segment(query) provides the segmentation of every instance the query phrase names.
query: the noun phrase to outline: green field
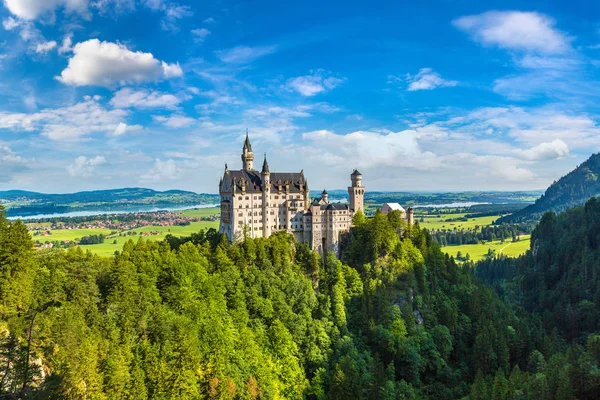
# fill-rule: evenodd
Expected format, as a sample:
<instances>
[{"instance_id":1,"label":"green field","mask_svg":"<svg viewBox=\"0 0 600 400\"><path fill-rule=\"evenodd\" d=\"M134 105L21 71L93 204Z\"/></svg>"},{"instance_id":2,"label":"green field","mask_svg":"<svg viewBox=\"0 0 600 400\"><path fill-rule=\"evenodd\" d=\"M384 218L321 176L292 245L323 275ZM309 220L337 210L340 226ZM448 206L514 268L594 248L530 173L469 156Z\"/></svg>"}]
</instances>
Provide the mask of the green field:
<instances>
[{"instance_id":1,"label":"green field","mask_svg":"<svg viewBox=\"0 0 600 400\"><path fill-rule=\"evenodd\" d=\"M96 229L89 228L91 229L60 229L52 230L52 235L48 236L32 236L34 241L39 241L43 243L46 241L59 241L79 239L85 236L96 235L102 234L106 236L110 234L112 230L106 229L102 229L100 228Z\"/></svg>"},{"instance_id":2,"label":"green field","mask_svg":"<svg viewBox=\"0 0 600 400\"><path fill-rule=\"evenodd\" d=\"M216 207L211 207L213 208L206 208L194 209L184 210L178 213L184 216L191 217L205 217L215 215L219 215L220 213L220 208Z\"/></svg>"},{"instance_id":3,"label":"green field","mask_svg":"<svg viewBox=\"0 0 600 400\"><path fill-rule=\"evenodd\" d=\"M148 240L160 241L164 239L167 234L171 234L175 236L188 236L199 231L211 228L218 229L219 221L200 221L198 222L193 222L186 226L150 226L134 229L127 232L135 232L135 235L126 235L126 231L122 236L117 235L106 239L104 243L92 245L81 245L80 247L85 250L89 250L96 254L107 256L121 250L125 242L130 239L136 241L141 237ZM36 236L32 238L43 243L47 241L59 241L80 239L85 236L102 234L109 237L111 230L98 228L99 229L58 229L52 230L52 236ZM182 215L190 217L205 217L218 214L219 208L203 208L201 209L193 209L181 211ZM144 236L139 235L144 232L158 232L158 235Z\"/></svg>"},{"instance_id":4,"label":"green field","mask_svg":"<svg viewBox=\"0 0 600 400\"><path fill-rule=\"evenodd\" d=\"M446 219L452 219L461 218L465 215L461 213L453 213L449 214L441 214L441 217L430 215L416 215L414 220L419 222L420 226L429 229L443 229L447 230L462 229L471 229L478 225L480 227L490 225L494 221L500 217L498 216L489 216L472 218L467 221L457 221L447 222ZM421 217L423 217L423 222L421 221Z\"/></svg>"},{"instance_id":5,"label":"green field","mask_svg":"<svg viewBox=\"0 0 600 400\"><path fill-rule=\"evenodd\" d=\"M519 241L515 242L507 240L503 243L499 240L485 243L450 246L441 247L443 251L456 258L458 252L460 251L463 257L469 254L471 260L476 261L484 258L490 248L491 249L496 252L496 256L502 254L511 257L517 257L520 255L525 253L530 247L530 235L523 235Z\"/></svg>"},{"instance_id":6,"label":"green field","mask_svg":"<svg viewBox=\"0 0 600 400\"><path fill-rule=\"evenodd\" d=\"M159 241L164 239L167 234L171 234L175 236L188 236L204 229L214 228L217 229L219 225L219 221L202 221L198 222L193 222L187 226L171 226L167 227L161 226L148 226L132 230L137 235L123 236L117 236L113 238L106 239L104 243L92 245L81 245L82 250L89 250L96 254L105 256L109 255L113 255L115 251L120 251L127 240L131 239L136 241L141 237L147 240ZM159 232L159 235L145 236L141 236L140 233L145 232L154 232ZM116 245L112 242L116 240Z\"/></svg>"}]
</instances>

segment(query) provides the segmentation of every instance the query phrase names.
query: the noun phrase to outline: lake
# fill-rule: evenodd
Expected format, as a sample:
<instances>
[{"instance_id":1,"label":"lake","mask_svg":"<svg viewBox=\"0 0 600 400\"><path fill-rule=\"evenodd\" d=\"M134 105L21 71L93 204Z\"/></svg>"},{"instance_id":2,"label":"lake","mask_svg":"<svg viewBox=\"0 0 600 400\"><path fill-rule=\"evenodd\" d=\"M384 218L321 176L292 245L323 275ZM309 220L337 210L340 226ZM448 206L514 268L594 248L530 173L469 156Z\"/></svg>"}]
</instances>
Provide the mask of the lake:
<instances>
[{"instance_id":1,"label":"lake","mask_svg":"<svg viewBox=\"0 0 600 400\"><path fill-rule=\"evenodd\" d=\"M111 210L85 211L76 211L64 213L42 214L22 216L12 216L7 219L13 220L20 219L25 221L30 220L53 218L84 217L88 216L111 215L127 214L141 212L173 211L181 211L191 209L207 208L218 207L218 204L207 204L202 205L194 205L174 207L140 207L133 209L115 211Z\"/></svg>"}]
</instances>

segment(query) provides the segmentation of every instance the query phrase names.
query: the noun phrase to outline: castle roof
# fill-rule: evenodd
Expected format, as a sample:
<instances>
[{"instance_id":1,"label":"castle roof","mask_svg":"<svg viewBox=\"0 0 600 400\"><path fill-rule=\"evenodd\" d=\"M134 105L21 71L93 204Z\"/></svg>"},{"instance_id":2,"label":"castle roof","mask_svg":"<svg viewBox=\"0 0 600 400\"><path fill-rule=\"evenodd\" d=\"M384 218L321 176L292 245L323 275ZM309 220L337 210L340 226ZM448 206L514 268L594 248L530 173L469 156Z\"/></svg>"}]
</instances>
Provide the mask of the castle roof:
<instances>
[{"instance_id":1,"label":"castle roof","mask_svg":"<svg viewBox=\"0 0 600 400\"><path fill-rule=\"evenodd\" d=\"M398 203L385 203L382 207L386 205L388 206L390 210L397 210L403 212L406 210Z\"/></svg>"},{"instance_id":2,"label":"castle roof","mask_svg":"<svg viewBox=\"0 0 600 400\"><path fill-rule=\"evenodd\" d=\"M266 152L265 155L262 169L262 173L269 173L269 168L266 156Z\"/></svg>"},{"instance_id":3,"label":"castle roof","mask_svg":"<svg viewBox=\"0 0 600 400\"><path fill-rule=\"evenodd\" d=\"M223 192L232 192L235 184L236 192L242 192L242 183L245 183L245 191L248 193L259 193L263 191L263 183L261 175L258 171L236 170L227 170L224 175L221 190ZM303 172L297 173L270 173L271 186L270 190L277 190L280 185L284 192L288 184L290 193L303 193L306 189L306 181Z\"/></svg>"},{"instance_id":4,"label":"castle roof","mask_svg":"<svg viewBox=\"0 0 600 400\"><path fill-rule=\"evenodd\" d=\"M356 168L351 175L352 176L362 176L362 175Z\"/></svg>"},{"instance_id":5,"label":"castle roof","mask_svg":"<svg viewBox=\"0 0 600 400\"><path fill-rule=\"evenodd\" d=\"M331 203L327 204L324 204L320 206L320 209L323 210L346 210L348 209L348 205L347 204L337 203Z\"/></svg>"}]
</instances>

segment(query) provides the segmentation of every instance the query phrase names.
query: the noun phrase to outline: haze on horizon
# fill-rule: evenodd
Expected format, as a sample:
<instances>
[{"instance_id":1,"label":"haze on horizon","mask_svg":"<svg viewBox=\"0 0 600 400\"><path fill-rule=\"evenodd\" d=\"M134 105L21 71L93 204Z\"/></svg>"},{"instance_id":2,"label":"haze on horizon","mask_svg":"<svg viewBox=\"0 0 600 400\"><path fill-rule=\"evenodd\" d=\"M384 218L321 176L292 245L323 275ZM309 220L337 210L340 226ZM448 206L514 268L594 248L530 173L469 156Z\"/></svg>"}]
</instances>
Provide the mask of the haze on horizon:
<instances>
[{"instance_id":1,"label":"haze on horizon","mask_svg":"<svg viewBox=\"0 0 600 400\"><path fill-rule=\"evenodd\" d=\"M525 190L544 188L600 149L599 107L600 85L600 6L582 1L562 2L473 1L396 4L389 2L303 2L296 5L273 1L246 2L224 1L202 4L189 0L0 0L0 58L0 190L18 189L54 193L125 187L145 187L215 193L225 163L237 170L246 128L258 161L266 152L273 171L304 171L311 189L345 189L354 167L362 172L369 191L416 191Z\"/></svg>"}]
</instances>

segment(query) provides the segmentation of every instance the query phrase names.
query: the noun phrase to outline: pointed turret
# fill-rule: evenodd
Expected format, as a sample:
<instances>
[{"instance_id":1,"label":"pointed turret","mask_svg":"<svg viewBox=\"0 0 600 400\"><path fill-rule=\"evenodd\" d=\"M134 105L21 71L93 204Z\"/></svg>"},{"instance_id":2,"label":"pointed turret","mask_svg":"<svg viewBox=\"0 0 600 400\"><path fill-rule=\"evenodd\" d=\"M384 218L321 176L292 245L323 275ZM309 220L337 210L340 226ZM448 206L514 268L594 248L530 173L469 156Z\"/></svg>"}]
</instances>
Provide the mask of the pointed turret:
<instances>
[{"instance_id":1,"label":"pointed turret","mask_svg":"<svg viewBox=\"0 0 600 400\"><path fill-rule=\"evenodd\" d=\"M243 169L247 171L249 171L253 170L252 163L253 165L254 156L252 152L252 149L248 134L248 130L246 130L246 137L244 143L242 155L241 157L243 162Z\"/></svg>"},{"instance_id":2,"label":"pointed turret","mask_svg":"<svg viewBox=\"0 0 600 400\"><path fill-rule=\"evenodd\" d=\"M270 173L269 168L269 166L267 160L266 154L265 152L264 160L262 168L262 174L269 173Z\"/></svg>"},{"instance_id":3,"label":"pointed turret","mask_svg":"<svg viewBox=\"0 0 600 400\"><path fill-rule=\"evenodd\" d=\"M246 136L245 138L243 150L246 150L251 153L252 151L251 142L250 144L249 138L248 131L246 128Z\"/></svg>"}]
</instances>

